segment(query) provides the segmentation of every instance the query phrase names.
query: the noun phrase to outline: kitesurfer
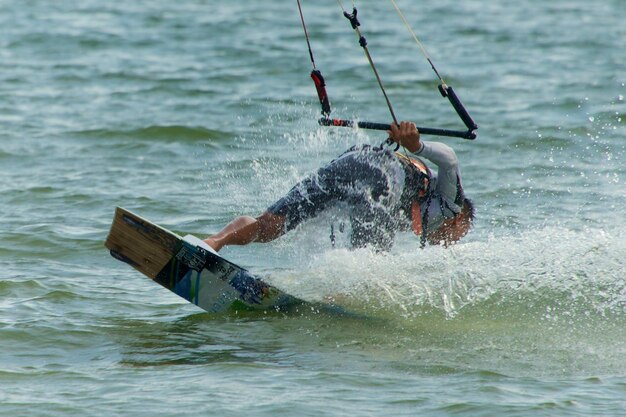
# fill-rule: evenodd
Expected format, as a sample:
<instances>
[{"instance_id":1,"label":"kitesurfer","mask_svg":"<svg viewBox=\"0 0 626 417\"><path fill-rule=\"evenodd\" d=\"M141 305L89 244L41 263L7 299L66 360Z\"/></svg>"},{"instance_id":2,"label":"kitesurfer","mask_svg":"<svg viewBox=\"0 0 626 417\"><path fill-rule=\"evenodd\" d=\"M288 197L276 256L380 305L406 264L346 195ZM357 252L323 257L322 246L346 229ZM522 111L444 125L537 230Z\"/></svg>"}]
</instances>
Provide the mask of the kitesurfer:
<instances>
[{"instance_id":1,"label":"kitesurfer","mask_svg":"<svg viewBox=\"0 0 626 417\"><path fill-rule=\"evenodd\" d=\"M459 241L469 230L474 220L474 208L472 202L465 197L461 181L458 159L453 149L442 143L421 140L415 123L401 121L400 125L392 124L388 133L391 140L406 149L410 154L395 152L389 147L376 148L365 146L352 148L298 183L283 197L273 204L259 217L241 216L234 219L221 231L205 239L206 243L217 251L227 245L243 245L253 242L270 242L328 208L338 206L346 210L352 226L351 242L354 247L370 246L377 250L387 250L392 246L396 231L411 230L421 237L422 243L449 245ZM437 172L432 172L420 158L426 159L437 166Z\"/></svg>"}]
</instances>

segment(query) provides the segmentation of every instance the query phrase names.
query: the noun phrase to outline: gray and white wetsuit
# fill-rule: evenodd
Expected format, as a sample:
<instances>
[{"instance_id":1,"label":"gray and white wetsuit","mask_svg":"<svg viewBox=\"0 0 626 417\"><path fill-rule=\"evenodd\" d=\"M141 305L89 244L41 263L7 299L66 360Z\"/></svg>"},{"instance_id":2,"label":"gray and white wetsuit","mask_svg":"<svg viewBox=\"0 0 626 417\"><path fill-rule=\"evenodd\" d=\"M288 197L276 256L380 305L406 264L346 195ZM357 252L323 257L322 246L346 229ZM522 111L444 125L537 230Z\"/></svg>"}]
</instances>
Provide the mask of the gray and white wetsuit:
<instances>
[{"instance_id":1,"label":"gray and white wetsuit","mask_svg":"<svg viewBox=\"0 0 626 417\"><path fill-rule=\"evenodd\" d=\"M285 216L287 232L305 220L314 217L325 209L344 201L348 207L352 228L351 243L357 247L372 244L381 249L388 249L392 244L396 231L409 229L411 222L411 204L417 197L419 178L419 171L414 165L399 157L389 148L380 150L365 146L349 150L297 184L282 198L268 208L269 213ZM461 211L463 192L456 153L449 146L436 142L422 142L423 146L415 156L426 159L437 166L437 172L430 172L430 198L419 199L422 215L428 207L427 233L439 227L445 218L453 217Z\"/></svg>"}]
</instances>

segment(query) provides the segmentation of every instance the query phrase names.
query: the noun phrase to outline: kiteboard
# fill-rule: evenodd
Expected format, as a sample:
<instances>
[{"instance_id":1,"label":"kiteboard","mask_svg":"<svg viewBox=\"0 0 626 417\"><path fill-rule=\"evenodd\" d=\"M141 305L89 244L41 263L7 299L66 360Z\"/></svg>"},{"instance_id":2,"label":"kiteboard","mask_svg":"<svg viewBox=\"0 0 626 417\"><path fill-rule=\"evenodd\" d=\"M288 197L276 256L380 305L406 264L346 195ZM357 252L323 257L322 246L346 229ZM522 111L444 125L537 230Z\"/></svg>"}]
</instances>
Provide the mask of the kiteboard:
<instances>
[{"instance_id":1,"label":"kiteboard","mask_svg":"<svg viewBox=\"0 0 626 417\"><path fill-rule=\"evenodd\" d=\"M216 313L243 306L249 309L277 309L304 302L297 298L285 293L252 274L245 269L222 257L203 241L192 235L180 236L141 217L118 206L105 245L113 257L128 264L149 278L188 301L207 311Z\"/></svg>"}]
</instances>

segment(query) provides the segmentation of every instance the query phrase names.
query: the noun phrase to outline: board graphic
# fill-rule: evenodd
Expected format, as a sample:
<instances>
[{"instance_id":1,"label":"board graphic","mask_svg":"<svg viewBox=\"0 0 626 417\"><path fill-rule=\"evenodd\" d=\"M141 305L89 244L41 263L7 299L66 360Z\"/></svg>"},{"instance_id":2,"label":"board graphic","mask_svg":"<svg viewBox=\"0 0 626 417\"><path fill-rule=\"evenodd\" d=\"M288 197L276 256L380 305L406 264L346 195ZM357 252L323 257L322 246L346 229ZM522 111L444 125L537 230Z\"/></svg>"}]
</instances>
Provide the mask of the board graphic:
<instances>
[{"instance_id":1,"label":"board graphic","mask_svg":"<svg viewBox=\"0 0 626 417\"><path fill-rule=\"evenodd\" d=\"M128 264L156 282L190 302L209 312L223 312L234 306L241 305L255 309L274 309L304 302L283 292L251 274L246 270L220 256L203 241L192 235L181 237L172 232L122 208L118 207L105 245L113 257Z\"/></svg>"}]
</instances>

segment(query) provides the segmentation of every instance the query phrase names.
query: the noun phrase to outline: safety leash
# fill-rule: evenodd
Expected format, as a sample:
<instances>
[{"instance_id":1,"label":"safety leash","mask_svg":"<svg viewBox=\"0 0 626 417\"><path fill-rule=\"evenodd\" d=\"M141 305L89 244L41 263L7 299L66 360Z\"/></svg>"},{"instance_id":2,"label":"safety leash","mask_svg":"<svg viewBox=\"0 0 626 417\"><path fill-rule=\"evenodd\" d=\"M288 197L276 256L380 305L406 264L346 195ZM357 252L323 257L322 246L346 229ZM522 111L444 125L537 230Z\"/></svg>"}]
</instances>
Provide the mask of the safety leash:
<instances>
[{"instance_id":1,"label":"safety leash","mask_svg":"<svg viewBox=\"0 0 626 417\"><path fill-rule=\"evenodd\" d=\"M363 49L367 59L374 74L385 100L393 121L397 127L399 125L393 107L385 89L381 78L367 46L367 41L360 29L360 23L357 16L358 11L353 2L353 9L351 14L346 11L342 4L341 0L337 0L343 12L344 17L348 19L352 27L355 31L359 39L359 44ZM384 145L393 145L393 139L389 138L380 145L381 150ZM400 145L396 144L395 150L397 151Z\"/></svg>"},{"instance_id":2,"label":"safety leash","mask_svg":"<svg viewBox=\"0 0 626 417\"><path fill-rule=\"evenodd\" d=\"M358 11L353 2L353 10L351 14L346 11L341 1L342 0L337 0L343 12L344 17L348 19L352 27L355 31L359 39L359 45L363 48L364 52L374 74L383 95L385 99L393 121L397 126L399 124L389 98L387 94L381 78L367 46L367 41L361 32L360 28L360 23L357 16Z\"/></svg>"}]
</instances>

